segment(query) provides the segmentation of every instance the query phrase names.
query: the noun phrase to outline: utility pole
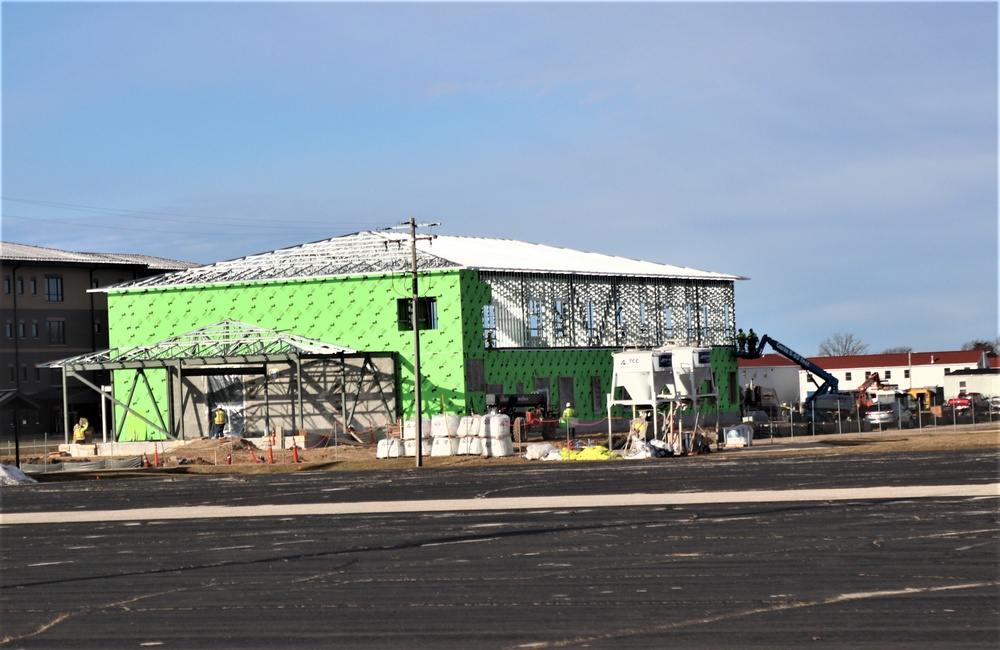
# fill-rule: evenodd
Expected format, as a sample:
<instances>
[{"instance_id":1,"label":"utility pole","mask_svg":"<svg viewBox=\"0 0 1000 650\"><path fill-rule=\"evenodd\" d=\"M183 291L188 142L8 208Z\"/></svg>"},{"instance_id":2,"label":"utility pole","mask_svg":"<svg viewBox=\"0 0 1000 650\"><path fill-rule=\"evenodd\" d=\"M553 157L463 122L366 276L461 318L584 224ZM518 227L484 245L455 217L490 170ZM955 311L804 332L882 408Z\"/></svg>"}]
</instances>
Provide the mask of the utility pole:
<instances>
[{"instance_id":1,"label":"utility pole","mask_svg":"<svg viewBox=\"0 0 1000 650\"><path fill-rule=\"evenodd\" d=\"M416 244L416 223L412 217L409 222L410 226L412 273L412 295L411 316L414 338L414 394L415 406L414 410L416 438L415 443L415 451L416 467L422 467L422 413L421 390L420 345L418 274Z\"/></svg>"},{"instance_id":2,"label":"utility pole","mask_svg":"<svg viewBox=\"0 0 1000 650\"><path fill-rule=\"evenodd\" d=\"M411 250L412 298L411 307L411 319L414 335L414 387L415 446L416 467L422 467L422 413L420 351L418 271L416 246L417 238L416 227L431 227L441 225L437 223L429 223L417 224L412 217L409 222ZM434 239L433 235L421 239Z\"/></svg>"}]
</instances>

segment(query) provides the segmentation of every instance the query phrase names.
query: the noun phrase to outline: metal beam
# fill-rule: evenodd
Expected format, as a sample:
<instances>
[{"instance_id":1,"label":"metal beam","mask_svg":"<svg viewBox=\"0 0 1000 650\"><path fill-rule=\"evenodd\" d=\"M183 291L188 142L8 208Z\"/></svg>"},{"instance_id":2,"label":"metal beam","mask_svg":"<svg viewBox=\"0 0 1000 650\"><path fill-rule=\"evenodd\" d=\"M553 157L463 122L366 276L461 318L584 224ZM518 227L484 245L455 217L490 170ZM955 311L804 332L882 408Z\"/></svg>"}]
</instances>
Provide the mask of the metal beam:
<instances>
[{"instance_id":1,"label":"metal beam","mask_svg":"<svg viewBox=\"0 0 1000 650\"><path fill-rule=\"evenodd\" d=\"M142 420L154 428L159 430L170 438L168 433L155 423L148 419L140 413L131 408L130 405L120 401L108 394L107 399L128 412ZM88 387L98 392L102 392L100 388L81 376L73 374L71 376L80 381ZM131 402L131 398L137 385L137 381L134 380L132 388L130 391L129 402ZM115 440L120 436L120 431L115 431ZM123 429L126 418L122 418L122 423L121 428Z\"/></svg>"}]
</instances>

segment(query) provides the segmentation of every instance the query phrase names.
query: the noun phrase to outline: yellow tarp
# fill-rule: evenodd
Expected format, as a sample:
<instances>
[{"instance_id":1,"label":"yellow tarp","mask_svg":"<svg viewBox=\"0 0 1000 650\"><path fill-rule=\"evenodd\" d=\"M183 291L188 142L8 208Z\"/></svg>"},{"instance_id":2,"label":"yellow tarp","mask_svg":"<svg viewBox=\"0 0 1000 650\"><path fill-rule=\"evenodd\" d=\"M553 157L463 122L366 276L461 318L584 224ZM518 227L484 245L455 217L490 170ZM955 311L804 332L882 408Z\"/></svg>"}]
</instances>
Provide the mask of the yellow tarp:
<instances>
[{"instance_id":1,"label":"yellow tarp","mask_svg":"<svg viewBox=\"0 0 1000 650\"><path fill-rule=\"evenodd\" d=\"M601 446L589 446L578 450L572 450L565 448L559 450L563 460L578 460L583 461L610 460L612 457L607 447Z\"/></svg>"}]
</instances>

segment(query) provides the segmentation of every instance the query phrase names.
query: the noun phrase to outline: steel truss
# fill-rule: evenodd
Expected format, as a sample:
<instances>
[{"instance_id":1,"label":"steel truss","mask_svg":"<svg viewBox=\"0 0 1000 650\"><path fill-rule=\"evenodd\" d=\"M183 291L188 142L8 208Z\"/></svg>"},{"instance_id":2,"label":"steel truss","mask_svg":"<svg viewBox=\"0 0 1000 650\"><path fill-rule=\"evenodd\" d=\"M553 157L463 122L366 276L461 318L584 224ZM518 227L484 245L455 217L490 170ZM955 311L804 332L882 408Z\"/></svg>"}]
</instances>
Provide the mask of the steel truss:
<instances>
[{"instance_id":1,"label":"steel truss","mask_svg":"<svg viewBox=\"0 0 1000 650\"><path fill-rule=\"evenodd\" d=\"M151 345L117 348L45 363L41 367L61 369L63 377L65 431L70 431L68 418L67 379L72 377L168 438L183 437L183 417L175 417L174 387L182 385L186 376L223 371L229 373L263 376L256 391L263 391L265 411L269 411L267 391L268 366L288 367L284 384L288 387L291 411L298 420L298 428L305 428L303 395L313 396L306 383L317 381L307 372L314 364L323 364L323 374L337 373L339 381L325 383L323 394L328 394L333 384L339 394L345 428L354 416L360 401L372 398L377 393L390 421L395 416L386 397L386 390L392 391L395 379L395 369L388 373L379 369L373 360L374 355L291 334L273 331L236 321L226 320ZM125 401L108 394L78 373L95 370L135 370ZM158 403L146 376L147 370L167 371L167 403L165 411ZM155 411L156 422L132 407L133 399L140 382ZM348 398L350 392L355 397L350 407ZM270 412L265 412L265 421L270 421ZM350 364L347 359L358 359Z\"/></svg>"},{"instance_id":2,"label":"steel truss","mask_svg":"<svg viewBox=\"0 0 1000 650\"><path fill-rule=\"evenodd\" d=\"M410 272L412 261L409 240L390 233L362 232L346 236L315 242L143 279L124 282L101 290L120 288L135 289L247 282ZM418 269L423 270L457 268L461 265L424 251L418 251Z\"/></svg>"},{"instance_id":3,"label":"steel truss","mask_svg":"<svg viewBox=\"0 0 1000 650\"><path fill-rule=\"evenodd\" d=\"M670 278L495 272L480 271L480 280L492 288L492 302L483 309L484 335L489 348L621 347L627 345L654 347L665 345L733 345L735 317L734 282L725 280L705 280Z\"/></svg>"}]
</instances>

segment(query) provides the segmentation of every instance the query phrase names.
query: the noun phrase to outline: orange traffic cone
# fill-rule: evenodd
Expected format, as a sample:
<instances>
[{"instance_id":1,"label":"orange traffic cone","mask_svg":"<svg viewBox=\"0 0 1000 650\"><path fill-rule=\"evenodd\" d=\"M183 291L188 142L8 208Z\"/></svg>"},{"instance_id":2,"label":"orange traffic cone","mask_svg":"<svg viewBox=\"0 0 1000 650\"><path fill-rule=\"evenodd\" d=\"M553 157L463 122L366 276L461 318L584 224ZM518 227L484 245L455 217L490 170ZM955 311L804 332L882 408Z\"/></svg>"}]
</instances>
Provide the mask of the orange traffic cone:
<instances>
[{"instance_id":1,"label":"orange traffic cone","mask_svg":"<svg viewBox=\"0 0 1000 650\"><path fill-rule=\"evenodd\" d=\"M149 461L146 453L144 452L142 456L142 466L143 468L147 468L151 465L149 465Z\"/></svg>"},{"instance_id":2,"label":"orange traffic cone","mask_svg":"<svg viewBox=\"0 0 1000 650\"><path fill-rule=\"evenodd\" d=\"M272 448L269 444L268 448L267 457L267 461L270 465L274 463L273 452Z\"/></svg>"},{"instance_id":3,"label":"orange traffic cone","mask_svg":"<svg viewBox=\"0 0 1000 650\"><path fill-rule=\"evenodd\" d=\"M299 462L298 451L297 445L293 444L292 451L293 462L297 463Z\"/></svg>"},{"instance_id":4,"label":"orange traffic cone","mask_svg":"<svg viewBox=\"0 0 1000 650\"><path fill-rule=\"evenodd\" d=\"M158 445L154 445L154 467L159 467L160 465L160 460L158 452Z\"/></svg>"}]
</instances>

